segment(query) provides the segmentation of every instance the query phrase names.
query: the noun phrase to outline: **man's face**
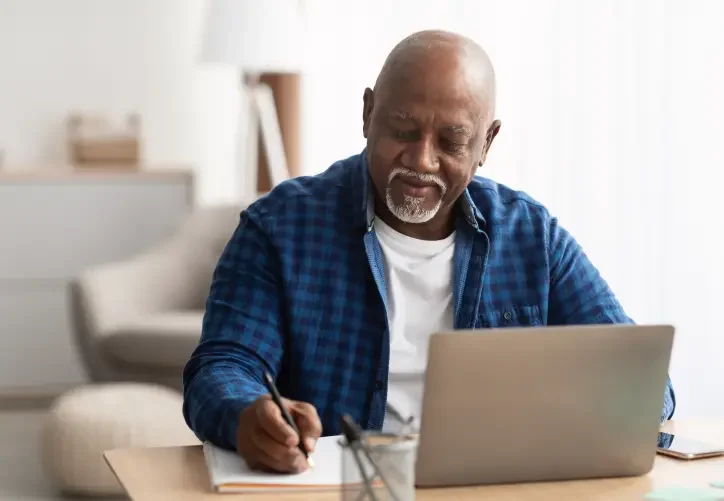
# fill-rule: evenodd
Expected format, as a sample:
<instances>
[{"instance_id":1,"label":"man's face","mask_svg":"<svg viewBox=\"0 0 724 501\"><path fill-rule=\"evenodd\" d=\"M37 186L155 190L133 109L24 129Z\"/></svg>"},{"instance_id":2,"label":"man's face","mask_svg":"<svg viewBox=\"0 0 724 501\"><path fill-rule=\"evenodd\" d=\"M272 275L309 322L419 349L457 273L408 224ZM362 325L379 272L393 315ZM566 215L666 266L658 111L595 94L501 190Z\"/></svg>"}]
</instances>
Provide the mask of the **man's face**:
<instances>
[{"instance_id":1,"label":"man's face","mask_svg":"<svg viewBox=\"0 0 724 501\"><path fill-rule=\"evenodd\" d=\"M384 202L391 214L404 223L427 223L442 213L446 214L470 182L477 168L483 161L488 148L497 131L498 123L487 127L489 122L486 96L471 92L471 86L454 61L421 61L400 71L399 77L392 78L374 92L365 90L363 118L370 174L379 200Z\"/></svg>"}]
</instances>

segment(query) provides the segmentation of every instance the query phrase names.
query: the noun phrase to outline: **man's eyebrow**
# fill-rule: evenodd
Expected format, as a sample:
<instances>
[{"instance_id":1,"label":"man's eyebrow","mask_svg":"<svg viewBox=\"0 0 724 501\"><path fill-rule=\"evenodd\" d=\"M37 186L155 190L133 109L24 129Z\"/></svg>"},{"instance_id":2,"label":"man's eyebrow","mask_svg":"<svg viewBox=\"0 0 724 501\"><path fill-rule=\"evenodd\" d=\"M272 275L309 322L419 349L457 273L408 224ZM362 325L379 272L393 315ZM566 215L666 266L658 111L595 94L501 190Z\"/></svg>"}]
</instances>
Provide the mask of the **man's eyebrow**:
<instances>
[{"instance_id":1,"label":"man's eyebrow","mask_svg":"<svg viewBox=\"0 0 724 501\"><path fill-rule=\"evenodd\" d=\"M388 113L388 118L392 121L417 121L417 117L415 115L399 110L393 110ZM442 128L454 134L460 134L469 137L473 137L473 130L469 127L462 125L447 125Z\"/></svg>"},{"instance_id":2,"label":"man's eyebrow","mask_svg":"<svg viewBox=\"0 0 724 501\"><path fill-rule=\"evenodd\" d=\"M471 128L461 125L448 125L443 128L455 134L461 134L469 137L473 137L473 132Z\"/></svg>"}]
</instances>

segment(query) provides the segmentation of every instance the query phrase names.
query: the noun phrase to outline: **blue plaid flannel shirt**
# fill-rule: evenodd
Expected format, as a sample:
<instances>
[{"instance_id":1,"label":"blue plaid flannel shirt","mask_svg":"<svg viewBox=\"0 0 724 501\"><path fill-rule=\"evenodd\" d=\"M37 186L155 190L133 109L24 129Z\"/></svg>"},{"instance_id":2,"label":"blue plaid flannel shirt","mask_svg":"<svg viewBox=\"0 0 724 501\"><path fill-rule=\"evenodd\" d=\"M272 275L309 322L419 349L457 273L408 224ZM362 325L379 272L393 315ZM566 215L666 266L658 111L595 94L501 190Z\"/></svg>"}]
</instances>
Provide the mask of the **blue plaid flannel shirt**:
<instances>
[{"instance_id":1,"label":"blue plaid flannel shirt","mask_svg":"<svg viewBox=\"0 0 724 501\"><path fill-rule=\"evenodd\" d=\"M388 374L389 344L382 252L372 224L374 216L365 152L338 162L319 175L288 180L241 212L239 223L215 268L203 323L201 341L184 369L184 418L199 438L233 450L239 413L267 390L262 381L263 370L271 371L283 396L313 404L318 410L325 435L339 434L339 417L345 412L369 429L380 429L384 420ZM477 176L460 200L456 226L453 287L456 329L557 324L632 323L609 288L571 235L542 206L524 194ZM671 417L676 405L670 379L663 400L662 421Z\"/></svg>"}]
</instances>

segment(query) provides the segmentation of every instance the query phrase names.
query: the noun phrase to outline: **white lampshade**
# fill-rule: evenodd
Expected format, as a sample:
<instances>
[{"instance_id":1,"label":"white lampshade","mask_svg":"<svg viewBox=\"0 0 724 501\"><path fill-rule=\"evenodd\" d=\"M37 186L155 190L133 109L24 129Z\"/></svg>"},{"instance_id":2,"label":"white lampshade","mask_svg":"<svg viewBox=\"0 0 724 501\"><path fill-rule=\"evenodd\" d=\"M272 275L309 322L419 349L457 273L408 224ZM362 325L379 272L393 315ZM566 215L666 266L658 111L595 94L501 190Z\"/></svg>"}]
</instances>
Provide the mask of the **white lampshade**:
<instances>
[{"instance_id":1,"label":"white lampshade","mask_svg":"<svg viewBox=\"0 0 724 501\"><path fill-rule=\"evenodd\" d=\"M234 65L247 72L261 73L266 72L274 73L295 72L301 69L303 33L302 24L302 8L300 0L209 0L205 28L205 33L201 58L207 62L220 62Z\"/></svg>"}]
</instances>

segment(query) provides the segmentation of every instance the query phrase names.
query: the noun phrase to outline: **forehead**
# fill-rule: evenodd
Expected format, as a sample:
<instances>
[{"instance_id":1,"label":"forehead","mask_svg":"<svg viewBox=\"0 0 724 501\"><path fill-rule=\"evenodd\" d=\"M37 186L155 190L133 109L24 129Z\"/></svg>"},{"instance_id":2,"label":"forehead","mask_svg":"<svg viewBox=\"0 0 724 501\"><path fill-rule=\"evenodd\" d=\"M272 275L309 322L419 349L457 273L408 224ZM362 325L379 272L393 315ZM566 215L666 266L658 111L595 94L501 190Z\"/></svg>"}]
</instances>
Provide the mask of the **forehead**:
<instances>
[{"instance_id":1,"label":"forehead","mask_svg":"<svg viewBox=\"0 0 724 501\"><path fill-rule=\"evenodd\" d=\"M423 120L431 116L453 123L458 122L473 126L486 115L489 107L489 101L484 88L476 73L466 66L464 57L441 50L432 50L425 52L420 50L395 63L384 83L376 92L375 103L389 112L404 114Z\"/></svg>"}]
</instances>

